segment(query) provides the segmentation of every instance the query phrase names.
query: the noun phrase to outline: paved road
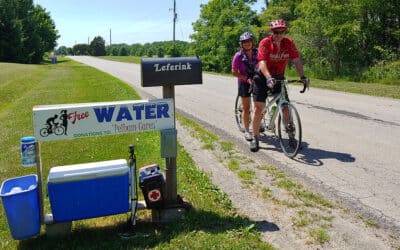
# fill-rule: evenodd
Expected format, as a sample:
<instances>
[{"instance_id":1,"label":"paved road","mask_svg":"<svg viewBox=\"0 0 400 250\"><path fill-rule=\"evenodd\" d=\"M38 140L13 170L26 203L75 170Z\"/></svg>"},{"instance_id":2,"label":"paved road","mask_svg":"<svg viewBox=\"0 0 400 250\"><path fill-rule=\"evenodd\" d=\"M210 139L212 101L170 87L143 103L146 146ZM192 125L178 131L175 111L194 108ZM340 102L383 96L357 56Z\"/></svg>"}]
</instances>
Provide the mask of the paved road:
<instances>
[{"instance_id":1,"label":"paved road","mask_svg":"<svg viewBox=\"0 0 400 250\"><path fill-rule=\"evenodd\" d=\"M286 158L280 150L276 138L268 134L262 139L261 150L253 156L262 159L267 164L275 164L286 169L292 177L296 177L332 198L338 198L346 205L392 228L400 231L400 100L343 93L312 88L304 94L299 93L300 87L290 86L289 91L290 97L297 107L302 119L304 144L302 150L294 160ZM221 136L236 142L239 147L247 151L249 147L236 127L233 115L233 107L236 90L235 78L203 73L203 85L175 86L176 110L188 114L197 121ZM132 85L143 98L162 97L162 87L141 88L140 83L140 65L108 61L90 57L73 57L73 59L102 70Z\"/></svg>"}]
</instances>

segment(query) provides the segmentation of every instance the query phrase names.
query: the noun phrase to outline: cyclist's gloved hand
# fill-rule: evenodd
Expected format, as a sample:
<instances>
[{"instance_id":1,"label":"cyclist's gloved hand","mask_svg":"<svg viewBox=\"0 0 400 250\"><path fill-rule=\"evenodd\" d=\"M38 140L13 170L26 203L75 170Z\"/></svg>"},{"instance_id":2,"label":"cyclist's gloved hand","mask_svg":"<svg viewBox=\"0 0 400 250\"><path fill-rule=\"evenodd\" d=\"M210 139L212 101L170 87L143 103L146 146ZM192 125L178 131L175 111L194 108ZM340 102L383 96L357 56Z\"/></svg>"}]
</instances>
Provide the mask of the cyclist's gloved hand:
<instances>
[{"instance_id":1,"label":"cyclist's gloved hand","mask_svg":"<svg viewBox=\"0 0 400 250\"><path fill-rule=\"evenodd\" d=\"M275 82L275 78L269 77L266 81L268 87L271 89L274 87L276 80Z\"/></svg>"},{"instance_id":2,"label":"cyclist's gloved hand","mask_svg":"<svg viewBox=\"0 0 400 250\"><path fill-rule=\"evenodd\" d=\"M304 84L305 84L308 89L310 81L306 76L301 76L301 78L300 78L303 83Z\"/></svg>"}]
</instances>

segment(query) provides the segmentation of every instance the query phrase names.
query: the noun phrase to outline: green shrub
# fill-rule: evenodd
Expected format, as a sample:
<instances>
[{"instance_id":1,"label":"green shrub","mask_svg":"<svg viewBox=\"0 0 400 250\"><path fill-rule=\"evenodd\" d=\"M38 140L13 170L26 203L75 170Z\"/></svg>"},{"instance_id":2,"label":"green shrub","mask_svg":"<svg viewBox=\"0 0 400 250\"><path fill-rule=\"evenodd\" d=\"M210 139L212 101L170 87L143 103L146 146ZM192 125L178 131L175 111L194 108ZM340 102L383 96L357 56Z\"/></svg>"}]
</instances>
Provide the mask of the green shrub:
<instances>
[{"instance_id":1,"label":"green shrub","mask_svg":"<svg viewBox=\"0 0 400 250\"><path fill-rule=\"evenodd\" d=\"M396 85L400 85L400 61L398 60L396 61L390 62L384 61L380 61L366 71L362 74L362 80L366 82L377 82L387 84Z\"/></svg>"}]
</instances>

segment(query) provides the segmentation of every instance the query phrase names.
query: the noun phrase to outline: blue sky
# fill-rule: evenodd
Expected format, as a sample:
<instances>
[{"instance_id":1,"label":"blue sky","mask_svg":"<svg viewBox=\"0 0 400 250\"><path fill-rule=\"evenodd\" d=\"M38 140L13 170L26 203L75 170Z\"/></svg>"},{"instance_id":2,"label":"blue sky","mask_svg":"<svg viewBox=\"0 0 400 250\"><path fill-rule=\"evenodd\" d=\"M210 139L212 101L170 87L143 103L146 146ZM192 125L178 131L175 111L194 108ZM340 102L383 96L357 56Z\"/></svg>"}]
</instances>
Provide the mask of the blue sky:
<instances>
[{"instance_id":1,"label":"blue sky","mask_svg":"<svg viewBox=\"0 0 400 250\"><path fill-rule=\"evenodd\" d=\"M56 28L59 32L58 46L64 45L70 47L78 43L86 43L92 41L95 36L102 36L106 41L106 45L109 45L111 28L111 39L112 43L142 43L158 41L172 40L173 36L173 0L98 0L94 1L80 0L34 0L34 4L39 4L49 12L56 25ZM175 36L176 40L189 41L189 36L193 33L192 24L199 18L200 12L200 4L205 4L210 0L176 0L176 11L178 15L175 31ZM265 0L258 0L257 4L253 6L253 9L260 12Z\"/></svg>"}]
</instances>

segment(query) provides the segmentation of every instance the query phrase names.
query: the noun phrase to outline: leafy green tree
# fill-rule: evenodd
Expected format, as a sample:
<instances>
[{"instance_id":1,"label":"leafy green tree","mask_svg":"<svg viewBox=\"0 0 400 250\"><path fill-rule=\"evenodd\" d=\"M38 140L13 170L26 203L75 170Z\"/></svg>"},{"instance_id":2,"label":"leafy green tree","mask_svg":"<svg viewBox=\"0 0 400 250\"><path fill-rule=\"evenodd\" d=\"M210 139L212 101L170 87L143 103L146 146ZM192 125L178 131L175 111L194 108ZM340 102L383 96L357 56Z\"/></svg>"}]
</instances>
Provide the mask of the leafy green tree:
<instances>
[{"instance_id":1,"label":"leafy green tree","mask_svg":"<svg viewBox=\"0 0 400 250\"><path fill-rule=\"evenodd\" d=\"M68 47L67 50L67 55L74 55L73 50L71 47Z\"/></svg>"},{"instance_id":2,"label":"leafy green tree","mask_svg":"<svg viewBox=\"0 0 400 250\"><path fill-rule=\"evenodd\" d=\"M294 37L298 46L302 52L303 58L310 65L317 77L329 79L333 79L335 76L344 75L350 75L355 72L361 70L359 67L362 59L362 51L359 49L362 35L360 29L359 7L356 1L338 0L329 1L323 0L303 0L301 4L296 8L298 18L291 23L291 33Z\"/></svg>"},{"instance_id":3,"label":"leafy green tree","mask_svg":"<svg viewBox=\"0 0 400 250\"><path fill-rule=\"evenodd\" d=\"M336 0L268 0L269 8L258 17L263 25L258 28L259 34L268 30L267 24L273 19L282 18L290 22L288 35L293 37L302 53L303 59L316 76L321 78L332 79L336 77L346 77L357 81L364 70L368 69L372 64L377 63L374 72L378 69L382 69L384 64L393 65L398 65L390 61L399 60L400 44L399 14L400 2L395 0L387 0L383 5L381 0L362 0L358 1Z\"/></svg>"},{"instance_id":4,"label":"leafy green tree","mask_svg":"<svg viewBox=\"0 0 400 250\"><path fill-rule=\"evenodd\" d=\"M73 55L90 55L90 49L89 45L85 44L77 44L75 45L74 45L72 49L73 51Z\"/></svg>"},{"instance_id":5,"label":"leafy green tree","mask_svg":"<svg viewBox=\"0 0 400 250\"><path fill-rule=\"evenodd\" d=\"M56 45L56 41L59 36L57 33L54 22L51 19L50 14L43 9L40 5L36 5L31 11L28 11L28 15L23 21L25 32L24 31L23 53L25 56L25 63L40 63L45 53L54 49Z\"/></svg>"},{"instance_id":6,"label":"leafy green tree","mask_svg":"<svg viewBox=\"0 0 400 250\"><path fill-rule=\"evenodd\" d=\"M382 0L360 0L361 24L360 28L363 35L362 49L366 52L366 58L370 63L376 60L400 60L400 2L397 0L385 0L383 5Z\"/></svg>"},{"instance_id":7,"label":"leafy green tree","mask_svg":"<svg viewBox=\"0 0 400 250\"><path fill-rule=\"evenodd\" d=\"M22 42L23 32L23 28L22 23L17 14L18 4L16 1L12 1L0 0L0 61L17 62L22 60L20 52L23 46Z\"/></svg>"},{"instance_id":8,"label":"leafy green tree","mask_svg":"<svg viewBox=\"0 0 400 250\"><path fill-rule=\"evenodd\" d=\"M194 41L194 50L195 54L201 56L203 64L203 69L218 72L229 72L232 56L238 48L238 39L241 33L248 31L252 31L258 25L255 11L254 13L248 4L256 1L234 0L211 0L206 4L201 6L200 18L192 25L195 32L191 37Z\"/></svg>"},{"instance_id":9,"label":"leafy green tree","mask_svg":"<svg viewBox=\"0 0 400 250\"><path fill-rule=\"evenodd\" d=\"M155 54L153 49L152 48L148 48L146 52L147 57L153 57L154 53Z\"/></svg>"},{"instance_id":10,"label":"leafy green tree","mask_svg":"<svg viewBox=\"0 0 400 250\"><path fill-rule=\"evenodd\" d=\"M56 51L57 54L60 55L66 55L68 54L68 50L66 46L60 46Z\"/></svg>"},{"instance_id":11,"label":"leafy green tree","mask_svg":"<svg viewBox=\"0 0 400 250\"><path fill-rule=\"evenodd\" d=\"M254 28L255 32L260 38L260 39L270 34L269 26L270 22L277 19L282 19L286 20L290 25L289 21L293 19L293 15L290 11L290 9L284 6L272 6L262 12L257 18L258 18L260 25L260 26Z\"/></svg>"},{"instance_id":12,"label":"leafy green tree","mask_svg":"<svg viewBox=\"0 0 400 250\"><path fill-rule=\"evenodd\" d=\"M92 41L90 44L90 54L94 56L102 56L106 55L105 42L105 40L100 36L96 36Z\"/></svg>"},{"instance_id":13,"label":"leafy green tree","mask_svg":"<svg viewBox=\"0 0 400 250\"><path fill-rule=\"evenodd\" d=\"M165 53L164 54L164 50L161 46L157 48L157 57L162 58L163 58Z\"/></svg>"},{"instance_id":14,"label":"leafy green tree","mask_svg":"<svg viewBox=\"0 0 400 250\"><path fill-rule=\"evenodd\" d=\"M142 56L144 55L143 46L142 44L137 43L132 45L131 46L130 54L134 56Z\"/></svg>"},{"instance_id":15,"label":"leafy green tree","mask_svg":"<svg viewBox=\"0 0 400 250\"><path fill-rule=\"evenodd\" d=\"M44 53L53 49L56 45L56 41L59 36L54 24L49 14L39 5L34 6L32 0L0 0L0 61L6 61L24 63L38 63L42 60Z\"/></svg>"},{"instance_id":16,"label":"leafy green tree","mask_svg":"<svg viewBox=\"0 0 400 250\"><path fill-rule=\"evenodd\" d=\"M129 52L126 46L122 46L120 49L119 55L122 56L128 56L129 54Z\"/></svg>"},{"instance_id":17,"label":"leafy green tree","mask_svg":"<svg viewBox=\"0 0 400 250\"><path fill-rule=\"evenodd\" d=\"M294 19L295 19L295 11L296 7L304 0L271 0L269 4L267 5L269 6L268 9L272 8L276 8L283 7L288 10L289 14L285 19L285 20L290 21Z\"/></svg>"},{"instance_id":18,"label":"leafy green tree","mask_svg":"<svg viewBox=\"0 0 400 250\"><path fill-rule=\"evenodd\" d=\"M114 56L118 56L119 54L119 49L118 48L114 46L115 47L112 47L111 51L111 55Z\"/></svg>"}]
</instances>

